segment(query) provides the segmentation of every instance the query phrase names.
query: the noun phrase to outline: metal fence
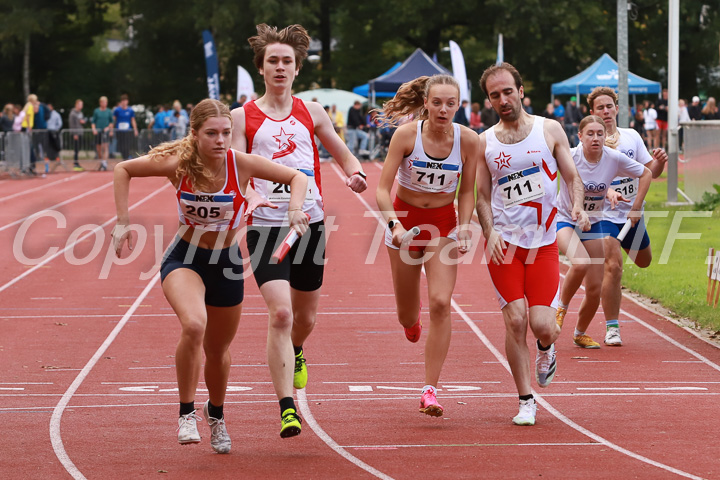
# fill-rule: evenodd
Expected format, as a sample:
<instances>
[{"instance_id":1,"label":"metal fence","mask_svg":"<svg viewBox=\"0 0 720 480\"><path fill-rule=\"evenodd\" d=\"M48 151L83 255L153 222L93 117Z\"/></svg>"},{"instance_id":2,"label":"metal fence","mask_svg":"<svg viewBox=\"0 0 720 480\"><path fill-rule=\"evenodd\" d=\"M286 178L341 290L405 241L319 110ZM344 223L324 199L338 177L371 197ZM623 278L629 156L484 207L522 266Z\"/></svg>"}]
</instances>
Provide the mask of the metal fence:
<instances>
[{"instance_id":1,"label":"metal fence","mask_svg":"<svg viewBox=\"0 0 720 480\"><path fill-rule=\"evenodd\" d=\"M46 157L50 160L89 160L100 159L103 152L100 147L106 145L110 159L128 159L146 153L152 148L173 138L171 131L146 129L140 130L137 138L132 131L115 131L111 137L108 132L101 132L96 135L89 129L64 129L59 131L37 130L30 132L0 132L0 170L14 174L28 171L33 162L42 162Z\"/></svg>"},{"instance_id":2,"label":"metal fence","mask_svg":"<svg viewBox=\"0 0 720 480\"><path fill-rule=\"evenodd\" d=\"M720 184L720 144L718 140L720 136L720 121L695 121L681 123L684 134L684 163L683 168L685 189L684 191L693 201L697 202L701 200L704 192L714 192L713 184Z\"/></svg>"}]
</instances>

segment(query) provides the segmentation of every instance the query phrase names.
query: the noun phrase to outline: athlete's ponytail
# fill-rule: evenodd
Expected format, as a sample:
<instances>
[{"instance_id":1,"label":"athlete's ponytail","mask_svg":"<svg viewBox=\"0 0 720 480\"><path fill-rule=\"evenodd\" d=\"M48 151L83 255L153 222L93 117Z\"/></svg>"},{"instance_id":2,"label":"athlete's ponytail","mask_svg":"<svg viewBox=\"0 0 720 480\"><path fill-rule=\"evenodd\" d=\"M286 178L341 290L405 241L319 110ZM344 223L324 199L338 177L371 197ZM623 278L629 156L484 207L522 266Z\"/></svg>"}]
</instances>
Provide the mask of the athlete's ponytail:
<instances>
[{"instance_id":1,"label":"athlete's ponytail","mask_svg":"<svg viewBox=\"0 0 720 480\"><path fill-rule=\"evenodd\" d=\"M383 109L377 110L379 119L382 123L394 125L398 124L400 120L409 115L413 115L415 119L427 119L427 112L424 107L424 102L433 86L438 85L451 85L458 89L458 96L460 95L458 83L452 76L444 74L418 77L414 80L402 84L393 98L384 104Z\"/></svg>"}]
</instances>

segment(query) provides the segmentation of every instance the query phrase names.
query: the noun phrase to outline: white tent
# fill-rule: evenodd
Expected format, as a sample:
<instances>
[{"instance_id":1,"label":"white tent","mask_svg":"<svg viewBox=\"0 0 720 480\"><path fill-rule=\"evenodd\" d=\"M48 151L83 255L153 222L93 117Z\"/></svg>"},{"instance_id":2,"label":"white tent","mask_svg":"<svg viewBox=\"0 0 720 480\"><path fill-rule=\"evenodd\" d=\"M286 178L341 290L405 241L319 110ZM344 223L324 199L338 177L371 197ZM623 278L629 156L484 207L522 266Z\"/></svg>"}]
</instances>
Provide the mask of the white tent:
<instances>
[{"instance_id":1,"label":"white tent","mask_svg":"<svg viewBox=\"0 0 720 480\"><path fill-rule=\"evenodd\" d=\"M362 103L367 102L367 98L349 91L334 89L319 88L321 89L307 90L293 95L303 100L310 101L316 98L318 103L324 106L329 106L336 105L338 111L340 111L346 121L348 112L356 100Z\"/></svg>"}]
</instances>

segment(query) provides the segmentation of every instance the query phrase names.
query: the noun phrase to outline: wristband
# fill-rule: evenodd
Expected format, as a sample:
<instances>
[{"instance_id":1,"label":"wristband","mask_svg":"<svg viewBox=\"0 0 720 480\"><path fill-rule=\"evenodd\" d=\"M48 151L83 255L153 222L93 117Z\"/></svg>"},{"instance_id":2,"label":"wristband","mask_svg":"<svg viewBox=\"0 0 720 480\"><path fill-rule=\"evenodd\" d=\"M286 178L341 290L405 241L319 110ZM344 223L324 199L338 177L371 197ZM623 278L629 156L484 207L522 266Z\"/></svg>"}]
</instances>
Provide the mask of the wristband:
<instances>
[{"instance_id":1,"label":"wristband","mask_svg":"<svg viewBox=\"0 0 720 480\"><path fill-rule=\"evenodd\" d=\"M356 171L350 176L354 175L357 175L364 179L368 178L367 177L367 175L362 171Z\"/></svg>"}]
</instances>

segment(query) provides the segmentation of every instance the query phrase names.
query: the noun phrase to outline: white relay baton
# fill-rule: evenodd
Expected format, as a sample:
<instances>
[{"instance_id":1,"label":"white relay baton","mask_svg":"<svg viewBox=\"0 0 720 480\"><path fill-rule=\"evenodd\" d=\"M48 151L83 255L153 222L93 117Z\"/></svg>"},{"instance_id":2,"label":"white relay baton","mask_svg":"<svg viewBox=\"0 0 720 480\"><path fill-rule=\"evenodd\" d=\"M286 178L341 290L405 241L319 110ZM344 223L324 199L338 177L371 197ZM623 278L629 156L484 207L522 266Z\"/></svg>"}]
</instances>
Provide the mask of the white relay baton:
<instances>
[{"instance_id":1,"label":"white relay baton","mask_svg":"<svg viewBox=\"0 0 720 480\"><path fill-rule=\"evenodd\" d=\"M401 240L401 248L403 248L407 247L410 242L418 235L419 235L421 230L418 226L414 226L404 234Z\"/></svg>"},{"instance_id":2,"label":"white relay baton","mask_svg":"<svg viewBox=\"0 0 720 480\"><path fill-rule=\"evenodd\" d=\"M621 242L623 241L628 232L632 227L632 223L630 219L627 219L623 227L619 233L617 237L617 240Z\"/></svg>"}]
</instances>

